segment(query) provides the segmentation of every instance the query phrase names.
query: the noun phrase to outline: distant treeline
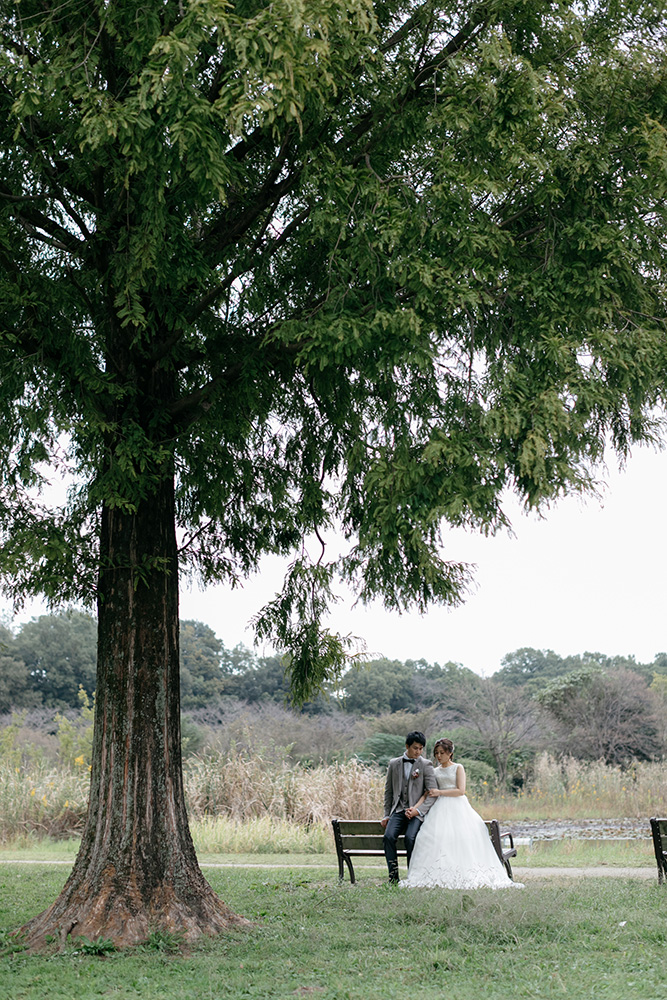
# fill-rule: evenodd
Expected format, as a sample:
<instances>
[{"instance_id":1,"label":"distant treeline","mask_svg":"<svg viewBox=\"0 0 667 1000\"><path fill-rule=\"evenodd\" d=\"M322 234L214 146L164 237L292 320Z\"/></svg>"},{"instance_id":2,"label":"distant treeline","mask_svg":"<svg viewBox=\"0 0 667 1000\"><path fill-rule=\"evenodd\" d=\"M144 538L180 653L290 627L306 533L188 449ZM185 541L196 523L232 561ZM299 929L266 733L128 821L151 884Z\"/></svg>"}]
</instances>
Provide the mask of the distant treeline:
<instances>
[{"instance_id":1,"label":"distant treeline","mask_svg":"<svg viewBox=\"0 0 667 1000\"><path fill-rule=\"evenodd\" d=\"M352 667L337 686L295 712L289 709L289 682L280 656L259 657L242 645L229 650L209 626L197 621L181 621L181 691L185 733L192 749L227 732L237 746L260 735L298 759L333 759L352 752L381 766L400 746L400 737L408 728L421 727L429 734L454 733L468 762L477 761L479 778L492 775L503 783L520 783L535 754L546 749L586 760L600 760L625 766L633 760L656 760L667 752L667 654L659 652L651 663L638 663L634 657L586 653L562 657L552 651L523 648L505 655L500 671L485 679L458 663L379 659ZM79 688L92 695L95 687L96 623L88 614L72 611L35 618L14 631L0 626L0 715L16 710L79 710Z\"/></svg>"}]
</instances>

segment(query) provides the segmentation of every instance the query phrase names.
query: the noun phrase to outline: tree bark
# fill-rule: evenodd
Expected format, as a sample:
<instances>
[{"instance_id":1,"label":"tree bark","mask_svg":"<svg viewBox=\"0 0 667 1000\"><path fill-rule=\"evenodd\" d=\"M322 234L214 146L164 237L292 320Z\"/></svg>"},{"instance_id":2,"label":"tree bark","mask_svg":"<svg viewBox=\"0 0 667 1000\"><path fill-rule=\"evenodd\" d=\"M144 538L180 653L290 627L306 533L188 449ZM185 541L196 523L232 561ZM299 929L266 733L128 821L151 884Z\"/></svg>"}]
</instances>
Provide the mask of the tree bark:
<instances>
[{"instance_id":1,"label":"tree bark","mask_svg":"<svg viewBox=\"0 0 667 1000\"><path fill-rule=\"evenodd\" d=\"M105 505L102 514L98 609L98 671L90 801L81 846L74 868L57 901L22 928L28 948L40 948L49 936L65 941L68 935L110 939L119 946L141 943L155 930L178 935L185 942L247 922L230 911L207 884L198 865L186 815L181 763L179 674L178 571L175 531L173 475L168 475L132 514Z\"/></svg>"}]
</instances>

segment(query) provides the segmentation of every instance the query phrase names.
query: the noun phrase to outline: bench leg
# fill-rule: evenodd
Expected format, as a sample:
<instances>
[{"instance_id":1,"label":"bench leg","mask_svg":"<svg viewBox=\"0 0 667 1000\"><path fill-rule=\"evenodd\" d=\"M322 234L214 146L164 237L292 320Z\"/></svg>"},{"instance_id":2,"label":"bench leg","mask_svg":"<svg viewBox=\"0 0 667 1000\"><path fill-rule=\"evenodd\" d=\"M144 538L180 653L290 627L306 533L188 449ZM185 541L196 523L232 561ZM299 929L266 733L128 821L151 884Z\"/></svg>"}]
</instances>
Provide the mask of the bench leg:
<instances>
[{"instance_id":1,"label":"bench leg","mask_svg":"<svg viewBox=\"0 0 667 1000\"><path fill-rule=\"evenodd\" d=\"M351 884L355 884L355 875L353 866L351 860L348 856L342 854L338 856L339 872L339 882L344 882L344 861L347 866Z\"/></svg>"}]
</instances>

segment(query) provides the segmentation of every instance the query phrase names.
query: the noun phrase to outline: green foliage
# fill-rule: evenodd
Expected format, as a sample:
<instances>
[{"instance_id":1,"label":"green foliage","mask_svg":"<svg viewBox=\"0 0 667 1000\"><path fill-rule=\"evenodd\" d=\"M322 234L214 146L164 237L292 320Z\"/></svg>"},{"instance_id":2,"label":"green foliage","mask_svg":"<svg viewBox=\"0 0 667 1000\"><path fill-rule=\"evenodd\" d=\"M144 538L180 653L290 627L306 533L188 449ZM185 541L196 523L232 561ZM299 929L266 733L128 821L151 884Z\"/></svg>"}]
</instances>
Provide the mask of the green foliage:
<instances>
[{"instance_id":1,"label":"green foliage","mask_svg":"<svg viewBox=\"0 0 667 1000\"><path fill-rule=\"evenodd\" d=\"M459 718L461 706L461 694L475 690L479 682L479 676L461 664L450 661L442 665L436 664L416 669L411 680L416 703L423 709L430 708L437 709L452 718Z\"/></svg>"},{"instance_id":2,"label":"green foliage","mask_svg":"<svg viewBox=\"0 0 667 1000\"><path fill-rule=\"evenodd\" d=\"M205 745L207 733L203 728L195 724L186 714L181 717L181 746L183 757L186 758L201 751Z\"/></svg>"},{"instance_id":3,"label":"green foliage","mask_svg":"<svg viewBox=\"0 0 667 1000\"><path fill-rule=\"evenodd\" d=\"M499 682L508 686L523 686L532 691L568 670L563 659L551 650L540 650L524 647L503 656L501 669L494 674L494 678Z\"/></svg>"},{"instance_id":4,"label":"green foliage","mask_svg":"<svg viewBox=\"0 0 667 1000\"><path fill-rule=\"evenodd\" d=\"M84 936L75 939L76 943L76 952L83 955L100 956L104 956L113 952L117 951L116 945L109 939L101 937L94 939L90 939Z\"/></svg>"},{"instance_id":5,"label":"green foliage","mask_svg":"<svg viewBox=\"0 0 667 1000\"><path fill-rule=\"evenodd\" d=\"M497 774L495 769L491 766L479 760L470 758L457 756L457 762L461 764L465 769L467 785L474 791L481 786L494 785L497 780Z\"/></svg>"},{"instance_id":6,"label":"green foliage","mask_svg":"<svg viewBox=\"0 0 667 1000\"><path fill-rule=\"evenodd\" d=\"M663 254L667 148L663 126L667 97L659 3L462 4L315 0L266 3L94 1L66 10L26 0L7 8L0 48L0 301L0 422L0 563L6 592L18 601L38 592L53 602L95 600L101 509L132 513L174 476L182 565L203 579L241 581L266 553L299 553L280 596L255 618L257 632L288 651L294 694L300 702L343 673L354 645L323 625L338 576L350 581L364 601L379 597L394 609L460 602L470 578L469 567L442 558L440 530L447 523L494 531L506 524L501 500L509 488L534 508L588 485L608 439L620 453L655 433L653 414L666 382ZM55 510L38 497L50 462L73 482L66 502ZM71 704L84 677L63 669L62 685L42 689L48 704ZM140 586L150 567L166 566L162 551L140 565L131 551L113 551ZM328 562L326 540L332 527L341 526L350 548Z\"/></svg>"},{"instance_id":7,"label":"green foliage","mask_svg":"<svg viewBox=\"0 0 667 1000\"><path fill-rule=\"evenodd\" d=\"M286 676L285 665L281 658L275 656L258 658L251 654L245 661L242 669L225 678L224 689L224 695L253 703L264 701L285 702L289 694L289 681Z\"/></svg>"},{"instance_id":8,"label":"green foliage","mask_svg":"<svg viewBox=\"0 0 667 1000\"><path fill-rule=\"evenodd\" d=\"M8 713L14 708L33 707L39 703L39 694L34 690L30 673L24 662L15 655L14 648L15 638L12 632L0 625L0 714Z\"/></svg>"},{"instance_id":9,"label":"green foliage","mask_svg":"<svg viewBox=\"0 0 667 1000\"><path fill-rule=\"evenodd\" d=\"M343 705L347 711L362 714L371 714L375 715L414 708L414 699L412 682L414 670L408 665L396 660L379 659L362 665L349 671L342 679L343 693Z\"/></svg>"},{"instance_id":10,"label":"green foliage","mask_svg":"<svg viewBox=\"0 0 667 1000\"><path fill-rule=\"evenodd\" d=\"M381 733L376 733L366 738L357 756L363 763L376 764L381 768L386 768L390 759L401 755L405 749L405 739L395 734Z\"/></svg>"},{"instance_id":11,"label":"green foliage","mask_svg":"<svg viewBox=\"0 0 667 1000\"><path fill-rule=\"evenodd\" d=\"M454 742L455 748L455 759L464 759L469 762L473 761L481 763L491 768L495 772L493 755L489 749L486 741L477 729L460 726L453 726L439 732L435 739L448 738Z\"/></svg>"},{"instance_id":12,"label":"green foliage","mask_svg":"<svg viewBox=\"0 0 667 1000\"><path fill-rule=\"evenodd\" d=\"M57 725L57 735L59 747L59 759L65 765L74 768L90 767L92 759L93 732L94 722L94 696L92 702L82 685L79 689L79 697L80 709L78 717L74 719L57 713L54 720Z\"/></svg>"},{"instance_id":13,"label":"green foliage","mask_svg":"<svg viewBox=\"0 0 667 1000\"><path fill-rule=\"evenodd\" d=\"M611 656L598 652L590 652L562 657L550 650L540 650L524 647L506 655L503 659L501 669L494 675L494 679L504 685L512 687L524 687L527 692L534 694L540 691L553 680L575 671L595 666L605 670L622 669L633 670L649 681L660 662L661 653L657 655L654 664L639 664L633 656Z\"/></svg>"},{"instance_id":14,"label":"green foliage","mask_svg":"<svg viewBox=\"0 0 667 1000\"><path fill-rule=\"evenodd\" d=\"M146 951L172 955L180 953L184 944L184 938L182 933L170 933L166 931L158 929L151 932L146 942L143 947Z\"/></svg>"},{"instance_id":15,"label":"green foliage","mask_svg":"<svg viewBox=\"0 0 667 1000\"><path fill-rule=\"evenodd\" d=\"M189 620L180 620L180 663L181 705L183 709L196 708L216 700L221 696L224 682L222 661L223 645L210 627L201 622Z\"/></svg>"},{"instance_id":16,"label":"green foliage","mask_svg":"<svg viewBox=\"0 0 667 1000\"><path fill-rule=\"evenodd\" d=\"M0 626L0 714L18 708L39 706L78 709L81 703L81 688L90 696L96 687L96 623L89 615L69 611L63 614L43 615L18 627L16 635ZM180 622L181 682L181 703L184 710L202 707L217 701L224 693L244 697L235 687L231 677L258 667L256 657L243 646L228 651L208 625L198 621L186 620ZM288 687L282 678L285 669L280 666L281 679L271 682L282 698L287 696Z\"/></svg>"},{"instance_id":17,"label":"green foliage","mask_svg":"<svg viewBox=\"0 0 667 1000\"><path fill-rule=\"evenodd\" d=\"M354 641L351 637L331 633L319 625L333 596L330 589L333 567L317 564L313 566L298 558L288 570L282 595L268 604L253 620L258 641L269 641L281 648L293 651L286 656L284 668L289 677L289 688L295 704L302 704L310 697L323 694L329 682L337 682L348 665Z\"/></svg>"},{"instance_id":18,"label":"green foliage","mask_svg":"<svg viewBox=\"0 0 667 1000\"><path fill-rule=\"evenodd\" d=\"M655 672L651 683L650 688L660 699L665 706L667 706L667 675L662 673Z\"/></svg>"},{"instance_id":19,"label":"green foliage","mask_svg":"<svg viewBox=\"0 0 667 1000\"><path fill-rule=\"evenodd\" d=\"M20 748L17 744L17 737L25 720L25 712L18 714L13 714L10 722L4 725L0 729L0 763L5 766L18 770L22 762L22 753Z\"/></svg>"},{"instance_id":20,"label":"green foliage","mask_svg":"<svg viewBox=\"0 0 667 1000\"><path fill-rule=\"evenodd\" d=\"M653 665L655 672L662 675L667 675L667 653L661 652L656 655Z\"/></svg>"},{"instance_id":21,"label":"green foliage","mask_svg":"<svg viewBox=\"0 0 667 1000\"><path fill-rule=\"evenodd\" d=\"M288 662L281 656L258 657L239 645L235 650L227 653L231 665L233 658L233 666L225 676L222 697L239 699L252 705L272 703L286 705L293 700L293 689L291 688ZM325 692L321 692L310 700L303 702L300 707L305 713L314 714L330 712L332 708L332 697Z\"/></svg>"},{"instance_id":22,"label":"green foliage","mask_svg":"<svg viewBox=\"0 0 667 1000\"><path fill-rule=\"evenodd\" d=\"M95 619L88 614L76 611L67 611L59 614L39 616L24 624L16 635L13 651L25 664L32 679L32 685L41 703L46 706L60 709L79 705L79 691L82 687L90 697L93 693L96 685L97 625Z\"/></svg>"},{"instance_id":23,"label":"green foliage","mask_svg":"<svg viewBox=\"0 0 667 1000\"><path fill-rule=\"evenodd\" d=\"M569 672L564 676L555 679L537 695L537 699L542 705L565 721L567 718L573 701L592 689L596 680L604 677L604 671L601 667L593 666L586 666Z\"/></svg>"}]
</instances>

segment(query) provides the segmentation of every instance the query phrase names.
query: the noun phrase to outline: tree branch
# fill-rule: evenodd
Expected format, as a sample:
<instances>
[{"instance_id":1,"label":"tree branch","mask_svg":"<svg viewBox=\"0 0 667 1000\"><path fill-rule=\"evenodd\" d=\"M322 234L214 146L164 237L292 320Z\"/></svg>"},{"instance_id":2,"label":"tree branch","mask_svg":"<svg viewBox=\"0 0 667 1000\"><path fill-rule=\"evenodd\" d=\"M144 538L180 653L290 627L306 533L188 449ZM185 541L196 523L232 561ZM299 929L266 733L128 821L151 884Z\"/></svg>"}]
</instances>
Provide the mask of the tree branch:
<instances>
[{"instance_id":1,"label":"tree branch","mask_svg":"<svg viewBox=\"0 0 667 1000\"><path fill-rule=\"evenodd\" d=\"M79 239L63 227L47 216L28 205L15 212L16 220L36 237L44 242L58 247L79 257L83 257L85 248L85 242ZM48 238L43 235L48 233Z\"/></svg>"},{"instance_id":2,"label":"tree branch","mask_svg":"<svg viewBox=\"0 0 667 1000\"><path fill-rule=\"evenodd\" d=\"M487 23L488 16L486 7L481 6L464 27L426 65L415 71L411 83L403 95L396 113L400 116L406 104L418 96L426 83L447 61L464 49ZM297 185L304 165L295 166L289 178L277 185L269 182L270 174L256 198L254 205L249 207L227 226L224 239L215 249L221 250L238 239L272 200L279 200ZM371 110L364 115L357 124L332 147L337 151L348 150L380 120L379 110ZM230 152L241 159L252 146L260 144L263 136L262 130L258 128L246 142L252 144L245 147L240 144ZM401 28L387 43L387 48L393 47L411 31L417 28L420 18L416 14L414 19L410 19L410 27L402 26L405 30L398 38ZM289 137L288 135L274 164L281 162L281 168L286 159ZM352 160L353 165L368 154L369 148L368 144ZM223 220L210 233L222 232ZM273 165L270 172L275 172Z\"/></svg>"},{"instance_id":3,"label":"tree branch","mask_svg":"<svg viewBox=\"0 0 667 1000\"><path fill-rule=\"evenodd\" d=\"M252 268L254 261L250 260L245 264L235 269L221 282L203 296L192 308L188 315L189 320L193 322L203 313L206 308L214 303L235 281ZM271 257L292 234L310 215L311 208L309 205L285 227L276 239L264 246L263 257ZM250 252L251 255L255 253L259 247L263 236L275 212L275 207L268 216Z\"/></svg>"}]
</instances>

